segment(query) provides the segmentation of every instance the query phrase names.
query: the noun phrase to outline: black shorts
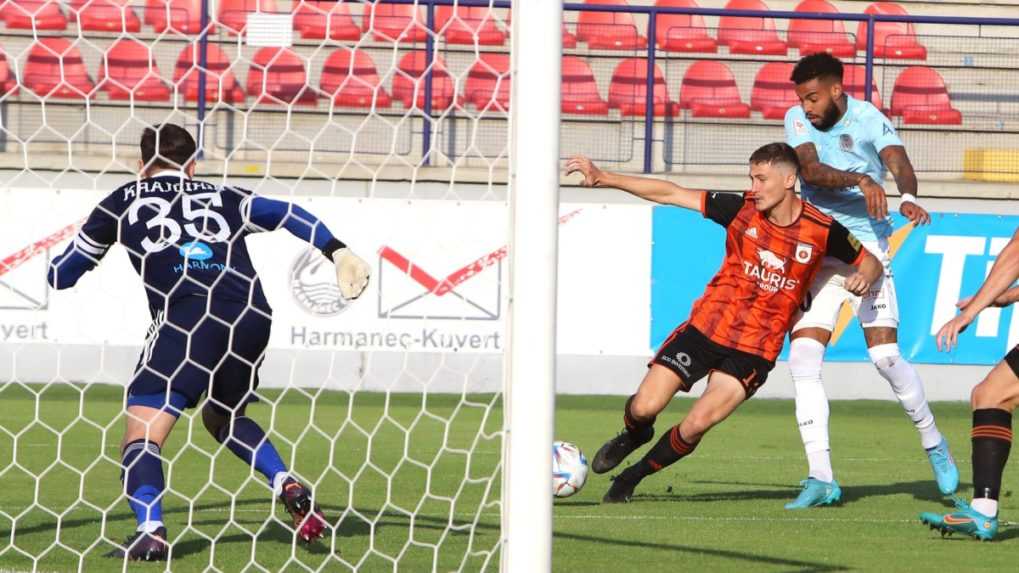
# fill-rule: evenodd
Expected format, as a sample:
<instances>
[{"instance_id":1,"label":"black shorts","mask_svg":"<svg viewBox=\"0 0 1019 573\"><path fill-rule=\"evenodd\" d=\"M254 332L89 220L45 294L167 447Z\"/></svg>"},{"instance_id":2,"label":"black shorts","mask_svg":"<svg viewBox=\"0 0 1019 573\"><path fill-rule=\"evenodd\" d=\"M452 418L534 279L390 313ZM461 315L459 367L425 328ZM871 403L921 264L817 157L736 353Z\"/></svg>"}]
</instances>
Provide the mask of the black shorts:
<instances>
[{"instance_id":1,"label":"black shorts","mask_svg":"<svg viewBox=\"0 0 1019 573\"><path fill-rule=\"evenodd\" d=\"M1016 376L1019 379L1019 344L1010 350L1006 355L1004 360L1008 365Z\"/></svg>"},{"instance_id":2,"label":"black shorts","mask_svg":"<svg viewBox=\"0 0 1019 573\"><path fill-rule=\"evenodd\" d=\"M207 297L194 296L175 301L154 319L128 391L128 404L133 403L132 398L164 395L175 409L195 407L208 390L214 408L224 412L256 399L253 392L259 385L258 371L269 341L271 318L269 312L242 303L215 301L210 305ZM134 400L134 402L151 405L147 402Z\"/></svg>"},{"instance_id":3,"label":"black shorts","mask_svg":"<svg viewBox=\"0 0 1019 573\"><path fill-rule=\"evenodd\" d=\"M675 330L663 344L649 365L658 364L670 369L680 377L683 383L683 391L688 392L697 381L716 370L731 375L741 382L749 399L765 382L769 373L773 368L775 363L756 355L719 345L685 322Z\"/></svg>"}]
</instances>

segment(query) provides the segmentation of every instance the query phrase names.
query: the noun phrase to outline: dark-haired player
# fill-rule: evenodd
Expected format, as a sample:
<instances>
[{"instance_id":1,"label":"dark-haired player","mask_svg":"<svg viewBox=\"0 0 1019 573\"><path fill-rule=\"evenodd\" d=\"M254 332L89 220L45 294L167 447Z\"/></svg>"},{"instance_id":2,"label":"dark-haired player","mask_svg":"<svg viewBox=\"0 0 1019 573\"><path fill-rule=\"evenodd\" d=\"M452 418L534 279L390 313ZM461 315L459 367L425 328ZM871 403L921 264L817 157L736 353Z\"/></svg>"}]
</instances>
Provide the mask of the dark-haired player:
<instances>
[{"instance_id":1,"label":"dark-haired player","mask_svg":"<svg viewBox=\"0 0 1019 573\"><path fill-rule=\"evenodd\" d=\"M591 463L595 473L609 472L640 446L652 439L654 421L678 390L689 391L694 383L707 375L708 387L679 425L672 427L640 460L615 478L603 502L627 502L642 479L692 453L706 432L726 418L764 383L784 342L784 338L807 288L827 255L859 269L845 281L845 289L862 294L881 273L880 261L865 251L847 229L795 195L798 162L794 150L784 143L773 143L756 150L750 157L751 190L744 196L689 190L667 181L603 172L582 156L568 161L567 172L581 172L586 186L614 187L654 202L696 210L727 229L724 262L702 296L694 303L689 320L678 327L659 349L636 393L626 401L623 414L624 430L602 446Z\"/></svg>"},{"instance_id":2,"label":"dark-haired player","mask_svg":"<svg viewBox=\"0 0 1019 573\"><path fill-rule=\"evenodd\" d=\"M948 514L924 513L920 515L921 522L943 533L962 533L984 541L990 541L996 535L998 528L998 503L1003 471L1009 456L1012 440L1012 415L1019 401L1019 346L1015 346L973 389L971 395L972 421L971 441L974 494L972 502L968 504L956 497L956 511ZM1013 287L1019 275L1019 231L997 257L991 270L977 294L958 303L961 313L941 327L936 339L939 350L950 351L957 345L959 335L987 306L1004 307L1019 301L1019 287Z\"/></svg>"},{"instance_id":3,"label":"dark-haired player","mask_svg":"<svg viewBox=\"0 0 1019 573\"><path fill-rule=\"evenodd\" d=\"M369 267L334 236L316 217L296 205L254 195L251 191L194 180L196 141L179 125L165 124L144 131L141 141L140 177L118 188L98 204L64 253L55 259L49 271L48 282L57 290L72 287L84 274L95 267L114 243L122 243L144 283L153 322L127 394L126 427L121 449L124 489L137 520L137 531L111 556L135 560L155 561L168 559L167 531L161 519L164 481L160 449L183 410L195 407L208 392L202 411L204 426L214 438L264 476L291 516L301 538L308 542L324 535L326 523L308 488L289 475L286 465L259 425L244 414L258 384L258 371L269 339L272 313L248 254L245 238L249 233L282 228L312 244L335 263L340 291L346 299L358 298L368 283Z\"/></svg>"},{"instance_id":4,"label":"dark-haired player","mask_svg":"<svg viewBox=\"0 0 1019 573\"><path fill-rule=\"evenodd\" d=\"M891 170L901 194L900 213L919 226L930 222L929 214L916 202L917 181L904 147L889 120L873 104L847 96L843 86L843 66L838 59L824 52L803 57L793 69L792 78L802 105L791 107L785 116L786 142L795 148L800 162L801 191L804 198L848 228L884 264L884 275L862 296L847 292L841 285L851 270L836 260L826 261L811 287L803 308L792 329L788 362L796 393L796 417L808 460L809 472L798 498L786 505L786 509L799 509L836 503L842 495L831 465L829 434L829 407L821 376L824 355L843 303L850 302L862 327L870 358L880 375L888 381L896 397L916 427L942 494L952 494L958 486L958 471L925 396L924 384L913 367L902 357L897 339L898 307L888 252L888 239L892 233L882 181L886 170Z\"/></svg>"}]
</instances>

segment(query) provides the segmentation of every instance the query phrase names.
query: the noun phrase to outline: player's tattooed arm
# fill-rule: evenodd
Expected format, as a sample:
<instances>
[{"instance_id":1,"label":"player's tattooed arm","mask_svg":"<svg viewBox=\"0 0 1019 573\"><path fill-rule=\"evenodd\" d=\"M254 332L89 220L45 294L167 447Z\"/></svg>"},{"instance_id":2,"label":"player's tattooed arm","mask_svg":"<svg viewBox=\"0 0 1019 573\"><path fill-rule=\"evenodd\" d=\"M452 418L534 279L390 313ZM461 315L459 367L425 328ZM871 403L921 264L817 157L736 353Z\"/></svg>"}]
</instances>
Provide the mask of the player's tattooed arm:
<instances>
[{"instance_id":1,"label":"player's tattooed arm","mask_svg":"<svg viewBox=\"0 0 1019 573\"><path fill-rule=\"evenodd\" d=\"M567 162L566 169L567 174L580 173L584 178L582 185L589 187L609 187L619 189L646 200L662 204L674 205L697 211L700 210L706 192L688 189L667 180L625 175L601 170L589 158L582 156L574 156Z\"/></svg>"},{"instance_id":2,"label":"player's tattooed arm","mask_svg":"<svg viewBox=\"0 0 1019 573\"><path fill-rule=\"evenodd\" d=\"M845 171L834 168L821 162L813 143L804 143L795 147L800 165L800 174L804 181L816 187L835 190L849 187L858 186L864 194L867 202L868 212L871 217L880 219L887 216L887 197L883 187L866 174Z\"/></svg>"},{"instance_id":3,"label":"player's tattooed arm","mask_svg":"<svg viewBox=\"0 0 1019 573\"><path fill-rule=\"evenodd\" d=\"M924 225L930 223L930 214L916 202L918 184L915 173L904 147L900 145L890 145L883 148L880 152L880 156L884 164L892 174L900 193L903 198L900 204L900 213L916 225Z\"/></svg>"},{"instance_id":4,"label":"player's tattooed arm","mask_svg":"<svg viewBox=\"0 0 1019 573\"><path fill-rule=\"evenodd\" d=\"M959 303L961 312L941 328L936 336L937 347L941 350L950 350L957 344L958 336L976 317L982 310L997 303L1000 297L1009 295L1007 291L1014 290L1013 286L1019 275L1019 229L997 257L990 272L978 292L972 297Z\"/></svg>"}]
</instances>

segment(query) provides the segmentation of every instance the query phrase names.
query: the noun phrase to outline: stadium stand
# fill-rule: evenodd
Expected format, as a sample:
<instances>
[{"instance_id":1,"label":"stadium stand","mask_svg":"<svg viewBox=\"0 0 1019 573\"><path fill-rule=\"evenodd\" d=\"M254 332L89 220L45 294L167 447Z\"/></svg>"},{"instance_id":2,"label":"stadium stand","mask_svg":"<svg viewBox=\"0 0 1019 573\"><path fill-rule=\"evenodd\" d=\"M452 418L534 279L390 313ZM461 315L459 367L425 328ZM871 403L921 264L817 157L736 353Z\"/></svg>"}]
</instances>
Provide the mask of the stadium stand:
<instances>
[{"instance_id":1,"label":"stadium stand","mask_svg":"<svg viewBox=\"0 0 1019 573\"><path fill-rule=\"evenodd\" d=\"M914 25L910 23L886 22L875 22L874 53L877 58L900 59L926 59L927 53L926 48L918 42ZM871 14L900 15L908 15L907 11L900 5L890 2L875 2L866 8L864 13ZM859 22L856 33L857 49L866 51L867 41L867 29L866 22Z\"/></svg>"},{"instance_id":2,"label":"stadium stand","mask_svg":"<svg viewBox=\"0 0 1019 573\"><path fill-rule=\"evenodd\" d=\"M129 4L129 0L73 0L70 4L70 18L73 22L77 18L77 25L82 30L120 33L141 31L141 21Z\"/></svg>"},{"instance_id":3,"label":"stadium stand","mask_svg":"<svg viewBox=\"0 0 1019 573\"><path fill-rule=\"evenodd\" d=\"M587 44L590 49L603 49L632 50L647 47L647 38L639 33L637 26L632 15L628 13L617 13L584 11L579 14L576 28L578 40ZM625 0L585 0L586 5L615 5L626 4Z\"/></svg>"},{"instance_id":4,"label":"stadium stand","mask_svg":"<svg viewBox=\"0 0 1019 573\"><path fill-rule=\"evenodd\" d=\"M7 27L12 29L63 30L67 28L68 21L58 2L51 0L6 0L0 10Z\"/></svg>"},{"instance_id":5,"label":"stadium stand","mask_svg":"<svg viewBox=\"0 0 1019 573\"><path fill-rule=\"evenodd\" d=\"M618 109L623 116L642 116L646 113L647 79L647 71L648 61L643 58L627 58L620 62L613 72L608 95L608 104L610 108ZM660 67L656 65L654 70L653 89L653 112L656 117L675 114L674 103L669 97L667 86L664 75Z\"/></svg>"},{"instance_id":6,"label":"stadium stand","mask_svg":"<svg viewBox=\"0 0 1019 573\"><path fill-rule=\"evenodd\" d=\"M108 94L109 98L115 100L132 100L158 102L170 101L171 88L161 79L158 68L147 46L136 40L128 38L122 38L114 43L106 53L100 64L99 72L97 76L100 89Z\"/></svg>"},{"instance_id":7,"label":"stadium stand","mask_svg":"<svg viewBox=\"0 0 1019 573\"><path fill-rule=\"evenodd\" d=\"M279 12L276 5L275 0L220 0L217 21L231 34L244 34L247 24L247 18L250 13L262 12L267 13L275 13Z\"/></svg>"},{"instance_id":8,"label":"stadium stand","mask_svg":"<svg viewBox=\"0 0 1019 573\"><path fill-rule=\"evenodd\" d=\"M246 86L248 94L255 98L255 105L266 104L294 104L313 105L317 98L317 92L308 85L304 60L289 48L265 47L255 53L248 73Z\"/></svg>"},{"instance_id":9,"label":"stadium stand","mask_svg":"<svg viewBox=\"0 0 1019 573\"><path fill-rule=\"evenodd\" d=\"M791 107L800 104L790 77L795 64L783 62L769 62L762 66L758 71L755 77L751 94L751 109L761 113L765 119L780 120L784 119L786 111Z\"/></svg>"},{"instance_id":10,"label":"stadium stand","mask_svg":"<svg viewBox=\"0 0 1019 573\"><path fill-rule=\"evenodd\" d=\"M392 86L392 97L401 102L405 108L415 107L419 109L425 109L425 82L427 66L426 55L425 51L413 51L403 56L397 66L397 73L393 75ZM448 72L445 62L440 56L433 60L431 68L432 82L432 90L431 105L433 110L443 110L449 108L455 102L455 82Z\"/></svg>"},{"instance_id":11,"label":"stadium stand","mask_svg":"<svg viewBox=\"0 0 1019 573\"><path fill-rule=\"evenodd\" d=\"M358 49L339 48L332 53L324 63L319 87L323 93L331 97L335 106L366 108L387 108L391 106L391 98L382 85L375 63L366 51Z\"/></svg>"},{"instance_id":12,"label":"stadium stand","mask_svg":"<svg viewBox=\"0 0 1019 573\"><path fill-rule=\"evenodd\" d=\"M589 65L584 59L574 56L563 56L562 63L561 111L565 113L585 115L603 116L609 114L609 106L607 101L600 95L595 77Z\"/></svg>"},{"instance_id":13,"label":"stadium stand","mask_svg":"<svg viewBox=\"0 0 1019 573\"><path fill-rule=\"evenodd\" d=\"M19 92L19 83L15 72L11 70L6 54L0 52L0 96L15 95Z\"/></svg>"},{"instance_id":14,"label":"stadium stand","mask_svg":"<svg viewBox=\"0 0 1019 573\"><path fill-rule=\"evenodd\" d=\"M767 18L755 18L728 16L724 16L719 19L718 42L727 47L732 54L786 55L788 49L787 43L780 38L776 29L774 20ZM725 9L740 10L769 10L768 6L761 0L731 0L726 4Z\"/></svg>"},{"instance_id":15,"label":"stadium stand","mask_svg":"<svg viewBox=\"0 0 1019 573\"><path fill-rule=\"evenodd\" d=\"M801 55L820 52L827 52L841 58L851 58L855 56L856 48L848 34L842 21L831 20L797 19L790 21L787 34L787 39L790 46L798 50ZM837 14L838 9L825 0L804 0L795 7L796 12L826 13Z\"/></svg>"},{"instance_id":16,"label":"stadium stand","mask_svg":"<svg viewBox=\"0 0 1019 573\"><path fill-rule=\"evenodd\" d=\"M448 43L452 44L473 45L476 40L479 45L494 46L503 46L508 35L499 26L491 10L484 7L471 7L457 6L454 12L454 7L448 6L441 6L436 8L435 14L436 30L442 30L443 36Z\"/></svg>"},{"instance_id":17,"label":"stadium stand","mask_svg":"<svg viewBox=\"0 0 1019 573\"><path fill-rule=\"evenodd\" d=\"M694 117L735 118L748 118L751 114L751 108L741 100L740 93L731 70L724 63L716 61L699 61L690 66L682 79L679 103L680 109L689 109Z\"/></svg>"},{"instance_id":18,"label":"stadium stand","mask_svg":"<svg viewBox=\"0 0 1019 573\"><path fill-rule=\"evenodd\" d=\"M958 125L962 123L962 113L952 106L946 85L940 74L932 68L924 66L913 66L902 71L896 80L891 97L891 115L902 116L904 124Z\"/></svg>"},{"instance_id":19,"label":"stadium stand","mask_svg":"<svg viewBox=\"0 0 1019 573\"><path fill-rule=\"evenodd\" d=\"M390 42L394 41L416 43L425 41L428 35L425 25L427 21L418 6L407 4L388 4L381 1L373 4L366 4L364 13L362 17L362 31L366 33L370 31L376 41Z\"/></svg>"},{"instance_id":20,"label":"stadium stand","mask_svg":"<svg viewBox=\"0 0 1019 573\"><path fill-rule=\"evenodd\" d=\"M464 99L479 110L490 109L509 110L511 85L509 73L510 67L510 57L506 54L480 53L478 61L473 64L468 72L464 92Z\"/></svg>"},{"instance_id":21,"label":"stadium stand","mask_svg":"<svg viewBox=\"0 0 1019 573\"><path fill-rule=\"evenodd\" d=\"M345 41L358 41L361 37L361 30L354 20L347 2L338 2L326 0L302 0L294 5L293 28L305 39L326 39Z\"/></svg>"},{"instance_id":22,"label":"stadium stand","mask_svg":"<svg viewBox=\"0 0 1019 573\"><path fill-rule=\"evenodd\" d=\"M168 30L184 34L197 34L201 32L201 0L146 0L143 20L145 24L151 26L156 33L161 33ZM209 32L211 33L216 29L210 17Z\"/></svg>"},{"instance_id":23,"label":"stadium stand","mask_svg":"<svg viewBox=\"0 0 1019 573\"><path fill-rule=\"evenodd\" d=\"M209 43L207 53L207 68L205 91L205 97L208 102L213 103L220 101L229 102L244 102L245 94L231 69L231 61L218 45ZM198 59L198 44L188 44L180 53L175 65L174 82L177 86L178 91L183 94L186 101L197 101L199 97L199 70L195 63Z\"/></svg>"},{"instance_id":24,"label":"stadium stand","mask_svg":"<svg viewBox=\"0 0 1019 573\"><path fill-rule=\"evenodd\" d=\"M659 49L672 52L688 52L711 53L717 52L717 41L709 35L704 18L698 15L662 14L657 17L656 26L656 41ZM656 6L679 7L698 7L696 0L656 0Z\"/></svg>"},{"instance_id":25,"label":"stadium stand","mask_svg":"<svg viewBox=\"0 0 1019 573\"><path fill-rule=\"evenodd\" d=\"M83 100L91 96L95 86L87 71L79 50L63 37L44 37L38 39L31 47L23 73L23 84L30 90L40 96Z\"/></svg>"},{"instance_id":26,"label":"stadium stand","mask_svg":"<svg viewBox=\"0 0 1019 573\"><path fill-rule=\"evenodd\" d=\"M843 85L847 93L854 98L861 99L865 99L865 84L866 70L864 65L846 65L844 69ZM872 78L871 95L871 103L879 109L884 110L879 90L877 85L876 76Z\"/></svg>"}]
</instances>

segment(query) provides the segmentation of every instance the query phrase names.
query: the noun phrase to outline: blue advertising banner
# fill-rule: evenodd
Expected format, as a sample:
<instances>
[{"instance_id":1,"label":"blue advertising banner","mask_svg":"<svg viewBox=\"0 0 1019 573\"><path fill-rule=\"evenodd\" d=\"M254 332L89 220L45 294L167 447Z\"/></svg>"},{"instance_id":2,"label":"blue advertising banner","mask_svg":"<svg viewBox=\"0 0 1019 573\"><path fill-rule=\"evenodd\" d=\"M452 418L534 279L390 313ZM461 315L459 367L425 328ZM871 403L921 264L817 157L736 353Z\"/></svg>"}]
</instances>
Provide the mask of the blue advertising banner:
<instances>
[{"instance_id":1,"label":"blue advertising banner","mask_svg":"<svg viewBox=\"0 0 1019 573\"><path fill-rule=\"evenodd\" d=\"M1009 348L1019 343L1019 313L1013 308L985 310L961 337L959 348L950 354L937 351L933 334L955 314L957 301L976 292L997 256L1019 226L1019 216L933 213L931 226L913 228L899 215L892 216L896 231L890 242L894 253L892 268L897 291L900 316L899 340L903 353L909 360L920 363L990 365L1000 361ZM654 207L653 229L650 344L656 349L675 327L687 319L693 301L702 294L704 287L720 266L724 252L725 229L693 212L669 207ZM826 359L836 361L869 361L861 328L847 305L842 310Z\"/></svg>"}]
</instances>

